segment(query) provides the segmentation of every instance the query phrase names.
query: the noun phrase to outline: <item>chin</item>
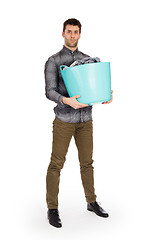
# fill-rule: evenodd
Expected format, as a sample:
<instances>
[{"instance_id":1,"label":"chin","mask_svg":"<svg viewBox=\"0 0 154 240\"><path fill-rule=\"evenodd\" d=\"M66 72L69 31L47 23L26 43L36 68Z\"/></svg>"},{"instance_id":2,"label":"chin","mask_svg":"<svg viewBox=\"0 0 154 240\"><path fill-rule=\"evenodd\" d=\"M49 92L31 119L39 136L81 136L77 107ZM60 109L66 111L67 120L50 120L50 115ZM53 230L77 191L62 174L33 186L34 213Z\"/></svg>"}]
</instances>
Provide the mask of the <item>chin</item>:
<instances>
[{"instance_id":1,"label":"chin","mask_svg":"<svg viewBox=\"0 0 154 240\"><path fill-rule=\"evenodd\" d=\"M70 44L70 47L76 47L77 45L77 43L73 44Z\"/></svg>"}]
</instances>

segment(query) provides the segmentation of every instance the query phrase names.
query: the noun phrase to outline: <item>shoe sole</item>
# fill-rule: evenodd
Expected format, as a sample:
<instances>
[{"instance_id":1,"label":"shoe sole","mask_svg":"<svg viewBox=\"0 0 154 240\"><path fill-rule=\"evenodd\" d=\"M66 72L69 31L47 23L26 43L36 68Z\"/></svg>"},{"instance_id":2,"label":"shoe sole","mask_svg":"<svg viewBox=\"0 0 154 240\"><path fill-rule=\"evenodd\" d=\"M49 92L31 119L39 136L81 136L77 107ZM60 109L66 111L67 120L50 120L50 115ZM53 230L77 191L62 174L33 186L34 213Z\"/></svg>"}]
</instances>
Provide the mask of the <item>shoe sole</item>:
<instances>
[{"instance_id":1,"label":"shoe sole","mask_svg":"<svg viewBox=\"0 0 154 240\"><path fill-rule=\"evenodd\" d=\"M50 223L48 216L47 218L48 220L50 225L51 225L57 228L61 228L63 226L61 225L58 226L51 222Z\"/></svg>"},{"instance_id":2,"label":"shoe sole","mask_svg":"<svg viewBox=\"0 0 154 240\"><path fill-rule=\"evenodd\" d=\"M49 222L49 224L57 228L61 228L62 226L63 225L59 226L52 224L54 223Z\"/></svg>"}]
</instances>

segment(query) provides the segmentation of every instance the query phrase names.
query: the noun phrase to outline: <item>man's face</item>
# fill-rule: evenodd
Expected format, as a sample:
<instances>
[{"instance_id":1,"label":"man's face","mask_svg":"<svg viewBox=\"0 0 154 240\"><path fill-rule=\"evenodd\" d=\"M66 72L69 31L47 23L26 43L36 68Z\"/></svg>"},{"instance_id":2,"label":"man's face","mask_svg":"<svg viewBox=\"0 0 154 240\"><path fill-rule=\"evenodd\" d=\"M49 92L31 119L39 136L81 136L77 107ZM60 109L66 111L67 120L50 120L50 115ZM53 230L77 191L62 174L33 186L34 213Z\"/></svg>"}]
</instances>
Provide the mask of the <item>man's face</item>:
<instances>
[{"instance_id":1,"label":"man's face","mask_svg":"<svg viewBox=\"0 0 154 240\"><path fill-rule=\"evenodd\" d=\"M64 38L65 45L68 47L73 48L77 47L78 41L80 38L79 28L78 26L68 25L70 24L66 25L65 31L62 34L62 35Z\"/></svg>"}]
</instances>

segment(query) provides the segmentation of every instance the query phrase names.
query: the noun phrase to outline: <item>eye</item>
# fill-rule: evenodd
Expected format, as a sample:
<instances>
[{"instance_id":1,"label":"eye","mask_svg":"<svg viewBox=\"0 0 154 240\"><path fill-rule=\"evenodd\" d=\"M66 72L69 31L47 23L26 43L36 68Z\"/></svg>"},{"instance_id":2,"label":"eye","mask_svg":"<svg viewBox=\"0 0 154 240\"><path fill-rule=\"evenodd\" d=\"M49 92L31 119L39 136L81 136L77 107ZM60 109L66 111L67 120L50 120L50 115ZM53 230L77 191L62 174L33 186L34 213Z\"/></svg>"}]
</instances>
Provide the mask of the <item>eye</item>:
<instances>
[{"instance_id":1,"label":"eye","mask_svg":"<svg viewBox=\"0 0 154 240\"><path fill-rule=\"evenodd\" d=\"M66 31L69 33L71 33L71 30Z\"/></svg>"},{"instance_id":2,"label":"eye","mask_svg":"<svg viewBox=\"0 0 154 240\"><path fill-rule=\"evenodd\" d=\"M78 30L77 31L76 29L75 34L78 34Z\"/></svg>"}]
</instances>

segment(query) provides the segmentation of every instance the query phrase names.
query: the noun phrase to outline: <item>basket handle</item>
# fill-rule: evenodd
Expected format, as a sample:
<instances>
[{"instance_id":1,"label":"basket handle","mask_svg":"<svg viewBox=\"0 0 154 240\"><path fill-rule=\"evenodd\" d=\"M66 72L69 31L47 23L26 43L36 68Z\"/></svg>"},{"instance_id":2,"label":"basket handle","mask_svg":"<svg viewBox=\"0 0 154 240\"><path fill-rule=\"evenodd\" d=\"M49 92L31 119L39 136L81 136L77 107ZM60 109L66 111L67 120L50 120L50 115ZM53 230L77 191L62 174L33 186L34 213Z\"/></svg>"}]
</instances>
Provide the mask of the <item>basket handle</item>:
<instances>
[{"instance_id":1,"label":"basket handle","mask_svg":"<svg viewBox=\"0 0 154 240\"><path fill-rule=\"evenodd\" d=\"M61 65L60 67L60 71L63 71L63 68L67 68L69 67L65 65Z\"/></svg>"}]
</instances>

